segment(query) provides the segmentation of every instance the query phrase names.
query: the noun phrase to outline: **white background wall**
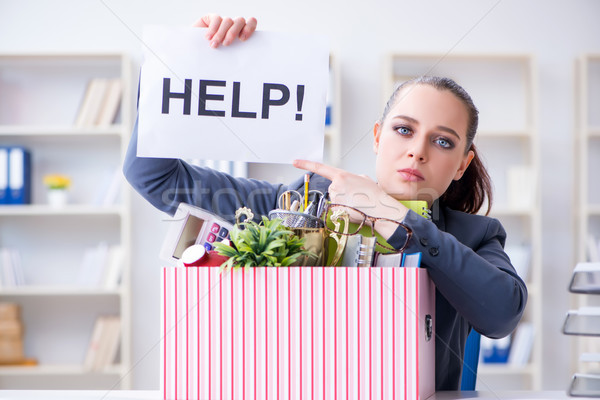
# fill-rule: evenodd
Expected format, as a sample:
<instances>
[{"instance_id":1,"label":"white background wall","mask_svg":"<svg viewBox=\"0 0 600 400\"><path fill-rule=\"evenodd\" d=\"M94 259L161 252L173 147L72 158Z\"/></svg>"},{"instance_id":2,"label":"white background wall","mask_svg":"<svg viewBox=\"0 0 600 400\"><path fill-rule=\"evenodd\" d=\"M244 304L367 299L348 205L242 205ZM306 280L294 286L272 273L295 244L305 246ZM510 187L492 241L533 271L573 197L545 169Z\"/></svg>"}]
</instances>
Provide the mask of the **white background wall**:
<instances>
[{"instance_id":1,"label":"white background wall","mask_svg":"<svg viewBox=\"0 0 600 400\"><path fill-rule=\"evenodd\" d=\"M593 0L454 0L405 1L377 0L366 1L318 0L289 1L261 0L206 1L78 0L0 0L0 52L16 53L29 52L125 51L140 59L142 27L146 24L188 25L209 11L232 16L257 16L260 28L267 30L309 31L329 35L333 50L341 65L343 101L343 164L348 170L373 175L374 160L370 146L372 122L379 117L383 95L381 88L381 61L387 52L484 53L531 53L536 57L539 74L539 112L542 153L542 181L544 297L544 388L561 390L567 387L570 375L571 341L560 333L561 323L571 301L566 289L574 260L574 224L572 213L574 186L574 61L578 55L588 52L600 53L600 2ZM133 270L134 344L134 385L136 389L158 389L159 264L156 254L164 235L161 215L138 196L133 195L134 257L138 261Z\"/></svg>"}]
</instances>

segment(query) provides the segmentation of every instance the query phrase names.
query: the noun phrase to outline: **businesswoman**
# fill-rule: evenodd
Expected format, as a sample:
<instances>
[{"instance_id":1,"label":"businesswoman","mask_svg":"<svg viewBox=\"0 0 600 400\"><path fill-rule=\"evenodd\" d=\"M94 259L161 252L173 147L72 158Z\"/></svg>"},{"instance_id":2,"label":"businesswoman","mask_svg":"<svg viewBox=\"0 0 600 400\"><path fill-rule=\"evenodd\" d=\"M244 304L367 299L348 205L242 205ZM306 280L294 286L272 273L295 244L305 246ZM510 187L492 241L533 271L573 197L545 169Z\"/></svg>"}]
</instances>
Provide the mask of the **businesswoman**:
<instances>
[{"instance_id":1,"label":"businesswoman","mask_svg":"<svg viewBox=\"0 0 600 400\"><path fill-rule=\"evenodd\" d=\"M491 207L491 186L489 178L473 144L478 122L478 112L470 97L460 86L450 79L433 77L421 77L403 84L392 95L380 120L373 125L373 149L376 154L376 180L319 163L296 159L294 166L311 171L310 188L328 192L332 201L352 207L370 216L387 218L376 223L375 230L397 249L404 247L407 253L422 252L422 261L436 287L436 390L458 390L460 381L465 342L471 328L490 338L501 338L511 333L521 318L527 299L527 290L503 249L506 237L505 231L498 220L477 214L487 200ZM238 207L247 206L259 215L265 215L276 206L278 195L289 189L303 191L302 179L287 185L234 177L206 168L192 166L181 160L136 157L137 129L136 123L124 166L124 173L134 188L160 210L173 214L181 201L213 211L230 220ZM207 39L212 47L231 44L235 40L248 40L256 27L256 19L230 19L208 14L194 25L207 28ZM424 199L432 210L432 219L425 219L405 207L397 200ZM411 237L398 221L412 231Z\"/></svg>"}]
</instances>

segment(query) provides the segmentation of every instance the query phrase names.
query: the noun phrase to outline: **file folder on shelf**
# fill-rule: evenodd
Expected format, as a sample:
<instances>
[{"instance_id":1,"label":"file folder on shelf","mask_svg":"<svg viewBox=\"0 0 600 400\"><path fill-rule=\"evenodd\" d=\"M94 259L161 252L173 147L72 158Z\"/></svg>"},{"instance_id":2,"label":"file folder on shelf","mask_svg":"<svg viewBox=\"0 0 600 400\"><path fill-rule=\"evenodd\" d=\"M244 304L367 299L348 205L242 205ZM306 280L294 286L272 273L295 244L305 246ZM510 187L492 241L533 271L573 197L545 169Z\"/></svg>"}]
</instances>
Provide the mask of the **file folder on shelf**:
<instances>
[{"instance_id":1,"label":"file folder on shelf","mask_svg":"<svg viewBox=\"0 0 600 400\"><path fill-rule=\"evenodd\" d=\"M31 201L31 160L29 151L22 147L2 147L0 150L0 204L29 204Z\"/></svg>"},{"instance_id":2,"label":"file folder on shelf","mask_svg":"<svg viewBox=\"0 0 600 400\"><path fill-rule=\"evenodd\" d=\"M8 148L4 147L0 147L0 205L9 204L8 177Z\"/></svg>"},{"instance_id":3,"label":"file folder on shelf","mask_svg":"<svg viewBox=\"0 0 600 400\"><path fill-rule=\"evenodd\" d=\"M30 154L27 150L21 147L12 147L9 152L9 177L8 181L10 193L11 204L29 204L31 200L31 183L30 164L31 166Z\"/></svg>"}]
</instances>

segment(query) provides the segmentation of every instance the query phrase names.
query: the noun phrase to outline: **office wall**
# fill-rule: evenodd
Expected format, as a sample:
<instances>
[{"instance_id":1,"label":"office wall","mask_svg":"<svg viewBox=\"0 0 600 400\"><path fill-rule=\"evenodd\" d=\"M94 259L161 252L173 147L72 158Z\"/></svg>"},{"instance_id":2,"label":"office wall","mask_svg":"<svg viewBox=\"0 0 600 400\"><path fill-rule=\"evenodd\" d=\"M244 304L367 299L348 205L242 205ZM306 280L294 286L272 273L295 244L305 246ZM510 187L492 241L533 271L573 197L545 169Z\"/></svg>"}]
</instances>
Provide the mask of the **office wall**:
<instances>
[{"instance_id":1,"label":"office wall","mask_svg":"<svg viewBox=\"0 0 600 400\"><path fill-rule=\"evenodd\" d=\"M198 1L118 1L64 0L52 1L30 0L18 1L0 0L0 52L59 52L115 50L126 51L139 60L141 52L141 32L144 24L190 24L198 17L208 12L258 17L261 29L318 32L330 36L332 48L342 67L343 147L343 165L351 171L373 175L374 158L370 146L372 123L379 116L383 95L381 88L381 61L385 53L392 51L436 52L531 53L535 55L539 71L539 114L542 151L542 193L544 269L544 389L566 389L571 372L570 339L560 334L560 326L571 301L566 289L574 258L574 231L572 218L574 165L574 59L583 52L600 52L600 3L596 1L536 0L473 0L412 2L379 0L350 2L341 0L269 1L265 0L216 2ZM133 271L134 340L134 384L137 389L158 389L159 264L154 250L161 244L164 232L160 214L135 195L133 200L134 246L135 258L138 262Z\"/></svg>"}]
</instances>

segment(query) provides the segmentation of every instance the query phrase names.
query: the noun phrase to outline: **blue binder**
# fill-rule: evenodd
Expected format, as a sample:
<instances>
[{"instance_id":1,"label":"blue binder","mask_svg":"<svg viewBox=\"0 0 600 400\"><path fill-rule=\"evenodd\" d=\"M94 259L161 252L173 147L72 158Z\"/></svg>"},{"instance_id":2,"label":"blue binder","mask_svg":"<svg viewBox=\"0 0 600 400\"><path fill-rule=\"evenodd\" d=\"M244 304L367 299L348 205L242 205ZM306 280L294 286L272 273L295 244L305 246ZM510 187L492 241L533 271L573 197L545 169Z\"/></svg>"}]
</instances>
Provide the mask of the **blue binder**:
<instances>
[{"instance_id":1,"label":"blue binder","mask_svg":"<svg viewBox=\"0 0 600 400\"><path fill-rule=\"evenodd\" d=\"M22 147L9 147L8 150L7 180L8 186L8 204L30 204L31 200L31 159L29 151Z\"/></svg>"},{"instance_id":2,"label":"blue binder","mask_svg":"<svg viewBox=\"0 0 600 400\"><path fill-rule=\"evenodd\" d=\"M0 147L0 205L10 204L9 196L8 181L8 147Z\"/></svg>"}]
</instances>

